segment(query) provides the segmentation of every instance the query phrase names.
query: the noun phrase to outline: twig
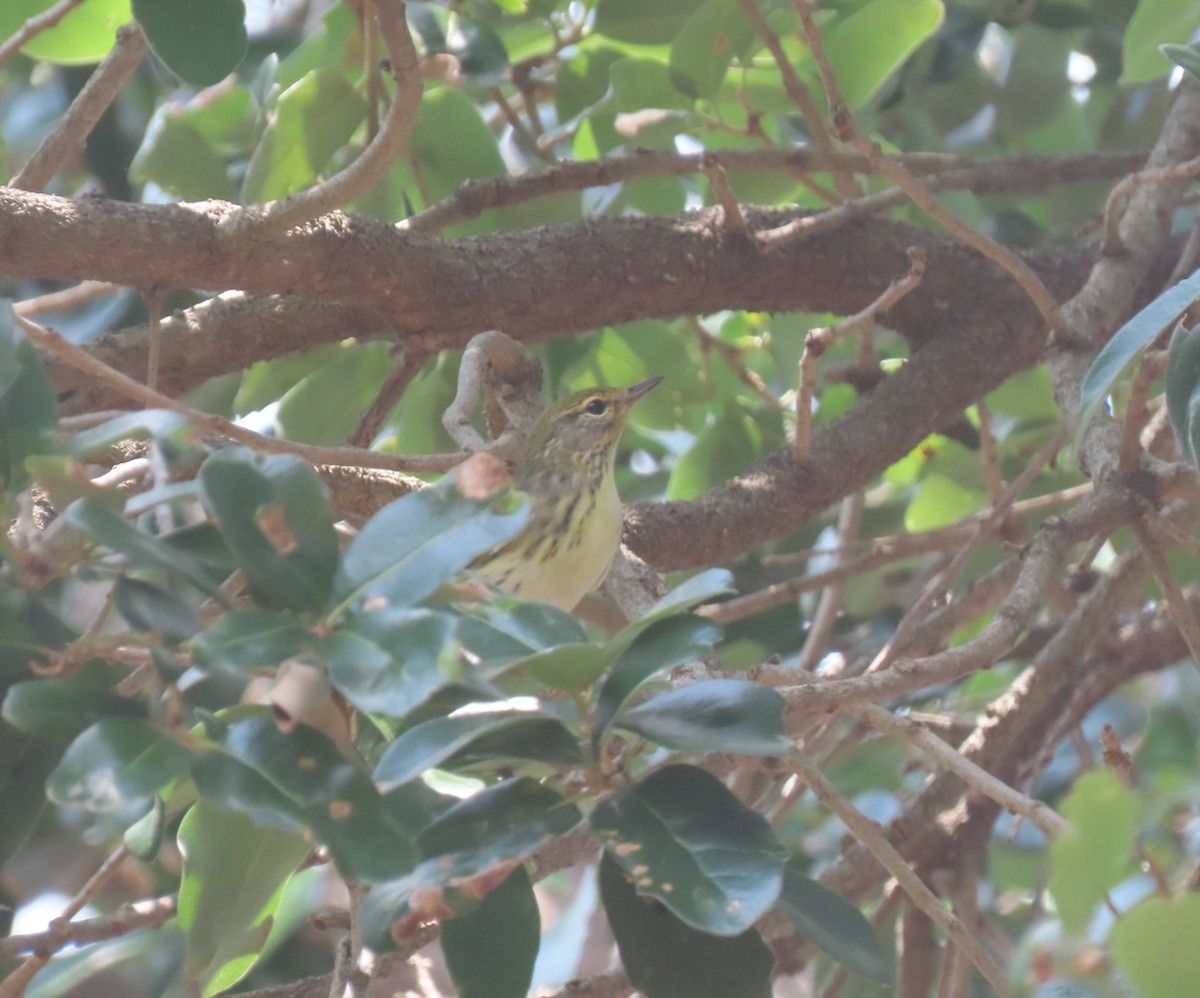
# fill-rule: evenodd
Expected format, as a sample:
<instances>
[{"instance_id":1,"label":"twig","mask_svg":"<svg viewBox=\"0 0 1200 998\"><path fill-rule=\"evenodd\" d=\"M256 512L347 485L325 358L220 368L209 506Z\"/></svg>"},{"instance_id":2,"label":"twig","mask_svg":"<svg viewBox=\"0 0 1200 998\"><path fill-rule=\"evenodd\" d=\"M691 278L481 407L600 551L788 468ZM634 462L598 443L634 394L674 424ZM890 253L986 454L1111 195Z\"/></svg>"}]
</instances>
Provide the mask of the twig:
<instances>
[{"instance_id":1,"label":"twig","mask_svg":"<svg viewBox=\"0 0 1200 998\"><path fill-rule=\"evenodd\" d=\"M421 456L386 454L355 447L329 447L301 444L259 434L220 417L202 411L152 390L94 358L89 352L67 341L55 331L18 316L18 321L35 344L58 359L82 372L103 382L115 391L148 408L164 408L181 414L200 429L268 453L289 453L301 456L315 465L346 465L395 471L444 472L461 462L467 455L463 453Z\"/></svg>"},{"instance_id":2,"label":"twig","mask_svg":"<svg viewBox=\"0 0 1200 998\"><path fill-rule=\"evenodd\" d=\"M137 22L130 22L117 30L114 46L90 77L54 128L22 168L9 182L9 186L30 191L41 191L57 172L75 160L83 151L87 138L126 81L130 78L145 57L148 47L144 34Z\"/></svg>"},{"instance_id":3,"label":"twig","mask_svg":"<svg viewBox=\"0 0 1200 998\"><path fill-rule=\"evenodd\" d=\"M380 31L388 50L395 86L393 100L378 132L360 155L342 171L306 190L266 204L247 207L229 215L218 224L222 237L233 239L257 238L284 231L327 213L374 186L384 175L404 149L418 114L423 88L417 53L407 24L405 0L372 0Z\"/></svg>"},{"instance_id":4,"label":"twig","mask_svg":"<svg viewBox=\"0 0 1200 998\"><path fill-rule=\"evenodd\" d=\"M162 312L162 293L155 290L143 293L143 297L147 310L148 351L146 385L152 390L157 390L161 355L162 330L161 326Z\"/></svg>"},{"instance_id":5,"label":"twig","mask_svg":"<svg viewBox=\"0 0 1200 998\"><path fill-rule=\"evenodd\" d=\"M1200 623L1173 574L1162 549L1146 520L1138 518L1132 521L1131 525L1155 577L1162 588L1166 601L1168 611L1188 648L1193 666L1200 671Z\"/></svg>"},{"instance_id":6,"label":"twig","mask_svg":"<svg viewBox=\"0 0 1200 998\"><path fill-rule=\"evenodd\" d=\"M109 282L85 280L69 288L16 302L14 308L16 314L31 318L46 313L69 311L82 306L97 298L121 291L120 287Z\"/></svg>"},{"instance_id":7,"label":"twig","mask_svg":"<svg viewBox=\"0 0 1200 998\"><path fill-rule=\"evenodd\" d=\"M414 348L405 350L399 364L390 372L347 440L347 445L365 448L369 446L389 413L398 403L411 382L420 372L429 356L424 352Z\"/></svg>"},{"instance_id":8,"label":"twig","mask_svg":"<svg viewBox=\"0 0 1200 998\"><path fill-rule=\"evenodd\" d=\"M49 930L53 938L42 948L38 949L0 983L0 998L20 998L31 980L49 961L55 952L69 943L70 920L93 899L117 871L130 852L123 843L112 852L69 902L58 917L51 922Z\"/></svg>"},{"instance_id":9,"label":"twig","mask_svg":"<svg viewBox=\"0 0 1200 998\"><path fill-rule=\"evenodd\" d=\"M749 234L749 228L745 216L729 183L727 174L719 159L710 153L702 155L702 164L711 188L723 210L725 226L730 233L743 238Z\"/></svg>"},{"instance_id":10,"label":"twig","mask_svg":"<svg viewBox=\"0 0 1200 998\"><path fill-rule=\"evenodd\" d=\"M1070 828L1069 823L1050 807L1021 793L977 765L937 735L910 719L895 715L873 704L862 704L847 708L845 712L878 730L908 742L931 756L937 763L961 777L970 787L993 800L1013 814L1027 818L1049 838L1056 838Z\"/></svg>"},{"instance_id":11,"label":"twig","mask_svg":"<svg viewBox=\"0 0 1200 998\"><path fill-rule=\"evenodd\" d=\"M68 923L59 931L52 929L37 933L10 936L0 939L0 959L7 959L25 952L46 952L67 945L84 945L114 938L138 929L159 927L175 916L177 909L176 894L126 903L110 914Z\"/></svg>"},{"instance_id":12,"label":"twig","mask_svg":"<svg viewBox=\"0 0 1200 998\"><path fill-rule=\"evenodd\" d=\"M899 884L914 904L941 928L969 957L974 965L1000 996L1010 995L1007 977L1003 971L956 917L944 908L941 902L910 867L906 860L887 839L878 825L867 817L837 791L821 772L797 753L787 758L787 763L828 809L845 824L851 833Z\"/></svg>"},{"instance_id":13,"label":"twig","mask_svg":"<svg viewBox=\"0 0 1200 998\"><path fill-rule=\"evenodd\" d=\"M471 338L461 360L455 398L443 413L442 422L450 436L468 452L488 451L505 455L541 412L542 368L522 344L501 332L492 329ZM494 438L490 445L472 426L472 415L481 400L485 402L489 430Z\"/></svg>"},{"instance_id":14,"label":"twig","mask_svg":"<svg viewBox=\"0 0 1200 998\"><path fill-rule=\"evenodd\" d=\"M976 403L975 407L979 422L980 445L982 473L988 492L989 499L994 507L1000 503L1004 494L1005 484L1000 469L995 437L992 427L991 415L984 399L980 398Z\"/></svg>"},{"instance_id":15,"label":"twig","mask_svg":"<svg viewBox=\"0 0 1200 998\"><path fill-rule=\"evenodd\" d=\"M1178 179L1183 179L1200 175L1200 156L1184 162L1162 167L1144 169L1126 176L1111 191L1105 206L1104 225L1105 235L1103 249L1104 255L1117 255L1125 250L1120 234L1120 223L1134 192L1140 187L1150 184L1159 184Z\"/></svg>"},{"instance_id":16,"label":"twig","mask_svg":"<svg viewBox=\"0 0 1200 998\"><path fill-rule=\"evenodd\" d=\"M814 328L807 335L799 366L799 387L796 406L797 422L793 453L797 461L806 461L811 455L812 402L816 380L816 362L823 353L839 339L868 326L918 286L923 278L925 267L925 254L919 247L908 247L909 270L904 276L893 280L879 296L856 314L830 326Z\"/></svg>"},{"instance_id":17,"label":"twig","mask_svg":"<svg viewBox=\"0 0 1200 998\"><path fill-rule=\"evenodd\" d=\"M56 4L39 14L26 20L14 34L0 44L0 65L14 55L29 41L38 34L54 26L84 0L60 0Z\"/></svg>"},{"instance_id":18,"label":"twig","mask_svg":"<svg viewBox=\"0 0 1200 998\"><path fill-rule=\"evenodd\" d=\"M695 316L686 316L685 321L686 325L696 336L702 349L707 356L708 351L715 352L720 358L746 386L750 388L761 401L775 411L783 408L779 399L771 392L758 374L747 367L742 358L742 351L735 345L710 332Z\"/></svg>"},{"instance_id":19,"label":"twig","mask_svg":"<svg viewBox=\"0 0 1200 998\"><path fill-rule=\"evenodd\" d=\"M833 146L832 138L823 116L807 87L800 79L783 48L777 35L770 27L753 0L737 0L739 7L761 41L769 51L778 68L785 91L800 111L817 147L823 150L831 150ZM840 192L851 197L860 192L857 184L849 173L843 170L834 170L834 179Z\"/></svg>"},{"instance_id":20,"label":"twig","mask_svg":"<svg viewBox=\"0 0 1200 998\"><path fill-rule=\"evenodd\" d=\"M1057 301L1034 271L1015 253L967 225L947 209L900 164L884 155L878 144L858 132L825 52L808 0L791 0L801 22L801 32L814 58L831 108L834 132L841 140L852 144L882 173L904 190L912 201L948 231L1007 271L1027 293L1052 332L1059 337L1067 335L1068 329Z\"/></svg>"},{"instance_id":21,"label":"twig","mask_svg":"<svg viewBox=\"0 0 1200 998\"><path fill-rule=\"evenodd\" d=\"M833 630L842 607L845 583L840 581L831 584L824 589L815 614L809 627L796 666L797 670L808 672L813 670L824 653L826 643ZM865 493L861 489L844 498L840 504L838 522L838 533L839 547L858 536L865 500Z\"/></svg>"}]
</instances>

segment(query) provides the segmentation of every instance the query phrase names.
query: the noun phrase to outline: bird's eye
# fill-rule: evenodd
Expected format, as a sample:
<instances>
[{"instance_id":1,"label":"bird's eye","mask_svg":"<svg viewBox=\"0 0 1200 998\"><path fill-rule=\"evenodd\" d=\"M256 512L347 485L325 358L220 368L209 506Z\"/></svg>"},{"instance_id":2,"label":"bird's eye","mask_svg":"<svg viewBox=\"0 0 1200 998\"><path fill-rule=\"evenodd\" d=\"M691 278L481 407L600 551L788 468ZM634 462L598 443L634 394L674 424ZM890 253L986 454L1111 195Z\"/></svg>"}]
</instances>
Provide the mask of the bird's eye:
<instances>
[{"instance_id":1,"label":"bird's eye","mask_svg":"<svg viewBox=\"0 0 1200 998\"><path fill-rule=\"evenodd\" d=\"M592 415L601 415L607 410L607 403L601 399L593 399L584 407L586 412Z\"/></svg>"}]
</instances>

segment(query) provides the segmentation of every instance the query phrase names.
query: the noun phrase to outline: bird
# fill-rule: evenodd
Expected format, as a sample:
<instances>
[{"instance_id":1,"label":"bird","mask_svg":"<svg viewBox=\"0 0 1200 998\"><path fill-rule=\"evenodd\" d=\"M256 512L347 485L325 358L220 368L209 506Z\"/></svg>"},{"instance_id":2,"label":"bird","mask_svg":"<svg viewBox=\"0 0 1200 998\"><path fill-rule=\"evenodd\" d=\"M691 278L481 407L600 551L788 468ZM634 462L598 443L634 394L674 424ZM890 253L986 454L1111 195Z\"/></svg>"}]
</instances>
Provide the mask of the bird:
<instances>
[{"instance_id":1,"label":"bird","mask_svg":"<svg viewBox=\"0 0 1200 998\"><path fill-rule=\"evenodd\" d=\"M619 545L622 525L621 505L615 482L614 463L621 434L632 406L662 381L662 377L654 377L625 388L595 387L578 391L548 406L534 421L517 452L512 483L530 498L528 521L513 538L476 558L468 568L485 581L518 598L548 603L569 612L603 579Z\"/></svg>"}]
</instances>

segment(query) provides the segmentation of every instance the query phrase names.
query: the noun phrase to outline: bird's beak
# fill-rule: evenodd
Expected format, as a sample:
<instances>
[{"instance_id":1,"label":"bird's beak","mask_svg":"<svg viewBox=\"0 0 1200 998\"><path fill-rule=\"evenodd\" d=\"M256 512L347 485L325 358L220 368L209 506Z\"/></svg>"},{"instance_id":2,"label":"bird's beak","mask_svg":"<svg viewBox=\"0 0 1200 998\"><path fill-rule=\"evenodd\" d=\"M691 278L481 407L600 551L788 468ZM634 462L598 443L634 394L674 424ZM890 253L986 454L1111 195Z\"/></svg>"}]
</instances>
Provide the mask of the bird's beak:
<instances>
[{"instance_id":1,"label":"bird's beak","mask_svg":"<svg viewBox=\"0 0 1200 998\"><path fill-rule=\"evenodd\" d=\"M658 385L663 380L663 376L658 376L637 383L629 387L625 391L625 405L630 406Z\"/></svg>"}]
</instances>

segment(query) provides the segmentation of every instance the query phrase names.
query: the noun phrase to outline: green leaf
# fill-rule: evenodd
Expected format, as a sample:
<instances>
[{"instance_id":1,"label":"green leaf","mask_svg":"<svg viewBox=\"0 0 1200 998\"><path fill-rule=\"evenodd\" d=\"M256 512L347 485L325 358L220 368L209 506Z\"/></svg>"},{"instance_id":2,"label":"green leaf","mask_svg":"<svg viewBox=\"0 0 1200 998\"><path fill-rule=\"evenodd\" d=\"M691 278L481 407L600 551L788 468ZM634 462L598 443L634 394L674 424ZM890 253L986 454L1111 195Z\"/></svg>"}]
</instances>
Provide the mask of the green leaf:
<instances>
[{"instance_id":1,"label":"green leaf","mask_svg":"<svg viewBox=\"0 0 1200 998\"><path fill-rule=\"evenodd\" d=\"M399 820L393 804L384 801L365 772L342 756L332 741L316 730L301 724L284 734L269 716L261 714L229 725L221 735L219 748L205 753L192 770L199 793L220 806L246 814L255 824L292 831L297 825L309 829L318 842L325 843L343 875L366 881L385 881L406 875L416 862L417 852L409 831Z\"/></svg>"},{"instance_id":2,"label":"green leaf","mask_svg":"<svg viewBox=\"0 0 1200 998\"><path fill-rule=\"evenodd\" d=\"M320 610L328 599L338 558L337 540L327 490L311 464L291 455L264 455L237 446L217 452L205 461L197 475L205 501L215 515L218 527L251 584L283 607L299 610Z\"/></svg>"},{"instance_id":3,"label":"green leaf","mask_svg":"<svg viewBox=\"0 0 1200 998\"><path fill-rule=\"evenodd\" d=\"M247 203L277 199L311 186L331 164L334 155L345 146L364 118L365 102L339 70L319 69L307 74L280 94L274 108L274 114L253 153L242 189L242 201Z\"/></svg>"},{"instance_id":4,"label":"green leaf","mask_svg":"<svg viewBox=\"0 0 1200 998\"><path fill-rule=\"evenodd\" d=\"M0 810L0 855L12 857L26 841L50 807L45 795L45 783L56 762L56 753L48 751L45 741L0 723L0 799L6 803Z\"/></svg>"},{"instance_id":5,"label":"green leaf","mask_svg":"<svg viewBox=\"0 0 1200 998\"><path fill-rule=\"evenodd\" d=\"M16 324L11 302L0 300L0 487L10 485L21 475L21 466L26 457L50 449L50 435L58 424L58 405L53 386L34 350Z\"/></svg>"},{"instance_id":6,"label":"green leaf","mask_svg":"<svg viewBox=\"0 0 1200 998\"><path fill-rule=\"evenodd\" d=\"M164 103L157 111L146 128L142 142L129 168L131 178L141 183L152 182L181 200L196 201L212 198L233 201L235 193L224 159L213 145L176 106Z\"/></svg>"},{"instance_id":7,"label":"green leaf","mask_svg":"<svg viewBox=\"0 0 1200 998\"><path fill-rule=\"evenodd\" d=\"M192 760L192 753L172 737L143 721L131 718L109 717L99 721L82 732L70 745L47 781L46 794L56 804L102 813L122 810L153 795L187 769Z\"/></svg>"},{"instance_id":8,"label":"green leaf","mask_svg":"<svg viewBox=\"0 0 1200 998\"><path fill-rule=\"evenodd\" d=\"M782 884L786 854L763 817L742 804L716 777L691 765L671 765L655 772L617 796L601 801L591 816L591 827L614 859L633 877L637 893L658 899L685 923L700 931L725 936L739 936L776 903Z\"/></svg>"},{"instance_id":9,"label":"green leaf","mask_svg":"<svg viewBox=\"0 0 1200 998\"><path fill-rule=\"evenodd\" d=\"M90 684L76 677L70 679L54 677L20 682L9 687L0 710L0 717L17 729L40 738L70 740L101 719L114 716L143 717L146 709L139 701L119 695L107 687Z\"/></svg>"},{"instance_id":10,"label":"green leaf","mask_svg":"<svg viewBox=\"0 0 1200 998\"><path fill-rule=\"evenodd\" d=\"M245 9L243 0L133 0L133 12L155 52L171 70L188 83L197 87L205 87L220 82L240 64L247 51L247 35L244 23Z\"/></svg>"},{"instance_id":11,"label":"green leaf","mask_svg":"<svg viewBox=\"0 0 1200 998\"><path fill-rule=\"evenodd\" d=\"M597 747L616 714L639 688L654 675L674 668L707 653L721 636L721 627L711 622L694 616L662 617L639 633L619 657L600 688L593 717L593 746Z\"/></svg>"},{"instance_id":12,"label":"green leaf","mask_svg":"<svg viewBox=\"0 0 1200 998\"><path fill-rule=\"evenodd\" d=\"M514 513L497 512L495 501L463 499L451 477L431 488L400 497L375 514L364 526L345 553L334 581L328 616L337 617L355 603L383 601L388 606L409 606L423 599L467 565L474 556L512 537L526 521L524 508Z\"/></svg>"},{"instance_id":13,"label":"green leaf","mask_svg":"<svg viewBox=\"0 0 1200 998\"><path fill-rule=\"evenodd\" d=\"M1085 376L1081 389L1080 427L1089 420L1137 358L1162 331L1175 323L1182 314L1200 295L1200 270L1161 294L1121 327L1102 349Z\"/></svg>"},{"instance_id":14,"label":"green leaf","mask_svg":"<svg viewBox=\"0 0 1200 998\"><path fill-rule=\"evenodd\" d=\"M705 0L685 22L672 41L670 59L671 78L678 90L693 98L712 98L723 81L733 56L742 54L755 37L754 29L736 5L723 0Z\"/></svg>"},{"instance_id":15,"label":"green leaf","mask_svg":"<svg viewBox=\"0 0 1200 998\"><path fill-rule=\"evenodd\" d=\"M125 556L134 567L157 566L177 573L205 593L215 594L222 580L212 576L198 560L164 542L162 538L151 535L129 524L100 501L93 499L82 499L71 504L63 513L63 519L96 541Z\"/></svg>"},{"instance_id":16,"label":"green leaf","mask_svg":"<svg viewBox=\"0 0 1200 998\"><path fill-rule=\"evenodd\" d=\"M224 669L235 671L270 670L310 647L311 638L307 630L298 623L294 615L278 611L253 609L230 612L217 620L213 625L193 639L191 646L193 664L209 670Z\"/></svg>"},{"instance_id":17,"label":"green leaf","mask_svg":"<svg viewBox=\"0 0 1200 998\"><path fill-rule=\"evenodd\" d=\"M611 639L610 646L614 648L626 648L643 631L665 617L683 613L717 596L733 592L731 573L724 569L707 569L693 576L663 596L641 617L627 625Z\"/></svg>"},{"instance_id":18,"label":"green leaf","mask_svg":"<svg viewBox=\"0 0 1200 998\"><path fill-rule=\"evenodd\" d=\"M697 498L715 484L729 479L745 471L760 455L762 444L761 433L755 423L735 403L727 403L713 422L697 435L694 443L679 459L672 470L667 489L667 498L673 500L687 500Z\"/></svg>"},{"instance_id":19,"label":"green leaf","mask_svg":"<svg viewBox=\"0 0 1200 998\"><path fill-rule=\"evenodd\" d=\"M247 974L258 958L279 905L285 883L312 848L302 835L254 825L246 815L222 809L201 799L187 812L178 830L178 844L184 861L179 893L178 916L188 944L185 974L198 983L205 998L230 988Z\"/></svg>"},{"instance_id":20,"label":"green leaf","mask_svg":"<svg viewBox=\"0 0 1200 998\"><path fill-rule=\"evenodd\" d=\"M1169 998L1180 993L1181 982L1200 980L1200 947L1195 946L1200 934L1200 894L1184 893L1173 897L1152 896L1125 913L1112 928L1110 938L1115 964L1140 998Z\"/></svg>"},{"instance_id":21,"label":"green leaf","mask_svg":"<svg viewBox=\"0 0 1200 998\"><path fill-rule=\"evenodd\" d=\"M470 877L503 863L526 858L551 839L572 829L581 819L579 809L552 789L526 777L517 777L492 786L454 805L427 827L418 838L423 855L428 858L417 873L422 883L448 884L452 880Z\"/></svg>"},{"instance_id":22,"label":"green leaf","mask_svg":"<svg viewBox=\"0 0 1200 998\"><path fill-rule=\"evenodd\" d=\"M447 966L460 998L525 998L529 990L540 943L540 915L528 872L523 865L516 867L501 885L486 895L477 908L465 915L442 923L441 943Z\"/></svg>"},{"instance_id":23,"label":"green leaf","mask_svg":"<svg viewBox=\"0 0 1200 998\"><path fill-rule=\"evenodd\" d=\"M714 752L777 756L789 754L795 746L783 734L784 699L773 690L752 681L737 679L712 679L689 684L660 694L617 716L613 725L633 731L657 743L678 751L701 753Z\"/></svg>"},{"instance_id":24,"label":"green leaf","mask_svg":"<svg viewBox=\"0 0 1200 998\"><path fill-rule=\"evenodd\" d=\"M979 509L983 497L964 487L948 476L936 473L927 475L919 484L915 495L905 510L904 525L906 530L913 533L933 529L953 523Z\"/></svg>"},{"instance_id":25,"label":"green leaf","mask_svg":"<svg viewBox=\"0 0 1200 998\"><path fill-rule=\"evenodd\" d=\"M659 0L650 4L644 0L599 0L595 8L595 29L600 35L639 45L649 45L669 43L673 40L697 7L697 0Z\"/></svg>"},{"instance_id":26,"label":"green leaf","mask_svg":"<svg viewBox=\"0 0 1200 998\"><path fill-rule=\"evenodd\" d=\"M655 902L648 903L629 881L617 862L607 852L601 859L598 872L601 898L625 969L632 983L645 998L771 998L774 956L754 928L729 938L703 933L676 919L670 912Z\"/></svg>"},{"instance_id":27,"label":"green leaf","mask_svg":"<svg viewBox=\"0 0 1200 998\"><path fill-rule=\"evenodd\" d=\"M152 801L150 810L140 819L128 828L123 836L123 842L132 854L145 862L152 862L157 856L166 826L166 810L161 796L155 795Z\"/></svg>"},{"instance_id":28,"label":"green leaf","mask_svg":"<svg viewBox=\"0 0 1200 998\"><path fill-rule=\"evenodd\" d=\"M569 765L581 763L582 758L577 741L560 721L547 715L507 710L475 713L432 719L416 725L403 733L387 748L374 769L373 778L383 789L409 782L430 770L469 753L470 757L530 758Z\"/></svg>"},{"instance_id":29,"label":"green leaf","mask_svg":"<svg viewBox=\"0 0 1200 998\"><path fill-rule=\"evenodd\" d=\"M202 626L198 613L174 592L131 577L119 577L114 586L115 606L120 614L133 628L161 635L168 644L174 644L193 636Z\"/></svg>"},{"instance_id":30,"label":"green leaf","mask_svg":"<svg viewBox=\"0 0 1200 998\"><path fill-rule=\"evenodd\" d=\"M542 651L517 663L522 668L535 679L554 689L573 693L586 689L602 674L612 658L604 648L590 643L573 643L562 645Z\"/></svg>"},{"instance_id":31,"label":"green leaf","mask_svg":"<svg viewBox=\"0 0 1200 998\"><path fill-rule=\"evenodd\" d=\"M191 425L184 417L170 410L148 409L123 414L74 435L67 444L66 451L73 456L84 458L100 453L118 443L129 440L155 439L182 443L193 431Z\"/></svg>"},{"instance_id":32,"label":"green leaf","mask_svg":"<svg viewBox=\"0 0 1200 998\"><path fill-rule=\"evenodd\" d=\"M1187 44L1200 19L1200 0L1139 0L1123 36L1121 83L1128 85L1147 82L1165 75L1170 69L1170 63L1159 48L1165 43Z\"/></svg>"},{"instance_id":33,"label":"green leaf","mask_svg":"<svg viewBox=\"0 0 1200 998\"><path fill-rule=\"evenodd\" d=\"M457 649L453 639L454 619L428 610L385 607L377 611L364 610L348 618L347 626L318 641L313 648L327 665L331 680L341 693L360 710L402 718L426 701L432 694L450 682L452 669L457 661Z\"/></svg>"},{"instance_id":34,"label":"green leaf","mask_svg":"<svg viewBox=\"0 0 1200 998\"><path fill-rule=\"evenodd\" d=\"M408 16L411 25L419 35L425 50L422 55L445 53L452 55L458 60L463 75L475 82L484 83L497 83L504 77L510 61L503 41L491 26L485 22L456 11L449 11L429 3L417 2L408 4Z\"/></svg>"},{"instance_id":35,"label":"green leaf","mask_svg":"<svg viewBox=\"0 0 1200 998\"><path fill-rule=\"evenodd\" d=\"M356 425L362 413L377 393L391 365L389 345L382 342L342 345L338 351L284 394L276 411L276 419L287 439L322 445L337 445L344 442Z\"/></svg>"},{"instance_id":36,"label":"green leaf","mask_svg":"<svg viewBox=\"0 0 1200 998\"><path fill-rule=\"evenodd\" d=\"M1200 80L1200 45L1194 44L1188 45L1165 44L1158 47L1162 54L1174 62L1196 78Z\"/></svg>"},{"instance_id":37,"label":"green leaf","mask_svg":"<svg viewBox=\"0 0 1200 998\"><path fill-rule=\"evenodd\" d=\"M439 88L425 94L410 141L413 158L425 183L425 191L431 202L444 198L466 180L501 175L507 172L494 134L480 115L479 109L467 96L454 88Z\"/></svg>"},{"instance_id":38,"label":"green leaf","mask_svg":"<svg viewBox=\"0 0 1200 998\"><path fill-rule=\"evenodd\" d=\"M858 908L842 897L802 874L793 859L785 867L783 887L779 899L779 907L788 917L801 935L823 950L843 966L873 982L887 984L893 980L893 960L869 922Z\"/></svg>"},{"instance_id":39,"label":"green leaf","mask_svg":"<svg viewBox=\"0 0 1200 998\"><path fill-rule=\"evenodd\" d=\"M853 111L866 103L919 45L934 35L944 19L945 12L942 0L871 0L840 21L825 38L825 47L847 105Z\"/></svg>"},{"instance_id":40,"label":"green leaf","mask_svg":"<svg viewBox=\"0 0 1200 998\"><path fill-rule=\"evenodd\" d=\"M1125 787L1113 772L1097 769L1080 777L1062 803L1061 810L1073 827L1051 843L1050 854L1053 866L1048 885L1064 924L1070 932L1081 931L1108 890L1116 886L1132 869L1131 855L1141 810L1137 795Z\"/></svg>"},{"instance_id":41,"label":"green leaf","mask_svg":"<svg viewBox=\"0 0 1200 998\"><path fill-rule=\"evenodd\" d=\"M20 50L29 57L63 65L84 65L99 62L108 52L114 43L117 29L130 20L130 0L90 0L72 10L52 28L34 35ZM44 12L54 4L54 0L7 0L0 12L0 37L9 38L28 19Z\"/></svg>"},{"instance_id":42,"label":"green leaf","mask_svg":"<svg viewBox=\"0 0 1200 998\"><path fill-rule=\"evenodd\" d=\"M1171 425L1181 452L1185 459L1196 465L1197 461L1194 420L1191 415L1193 399L1200 387L1200 328L1185 329L1181 322L1175 329L1169 346L1168 361L1164 379L1166 404Z\"/></svg>"},{"instance_id":43,"label":"green leaf","mask_svg":"<svg viewBox=\"0 0 1200 998\"><path fill-rule=\"evenodd\" d=\"M477 615L465 616L459 622L458 635L464 646L485 661L522 658L533 652L545 651L561 645L587 643L587 635L577 618L551 605L538 603L516 603L502 599L474 609Z\"/></svg>"}]
</instances>

